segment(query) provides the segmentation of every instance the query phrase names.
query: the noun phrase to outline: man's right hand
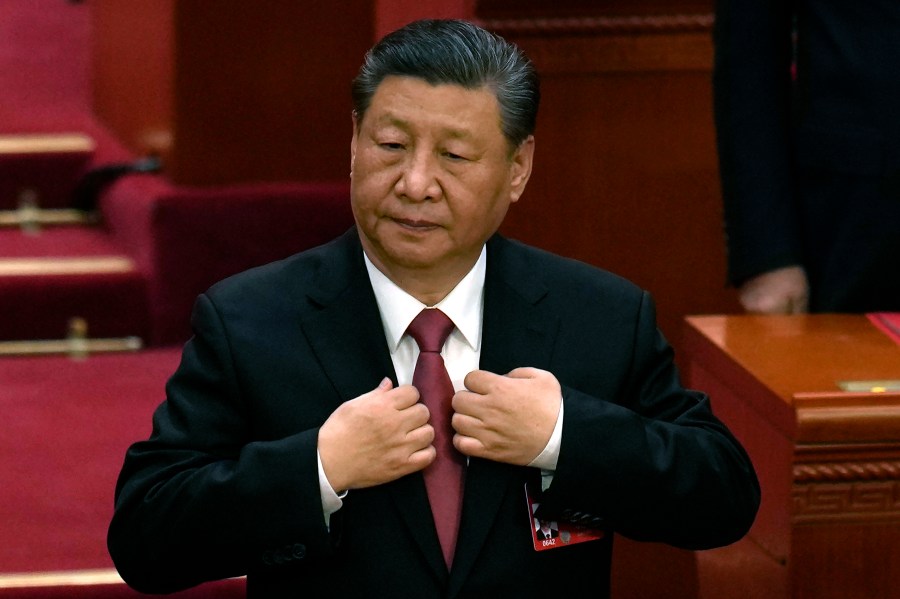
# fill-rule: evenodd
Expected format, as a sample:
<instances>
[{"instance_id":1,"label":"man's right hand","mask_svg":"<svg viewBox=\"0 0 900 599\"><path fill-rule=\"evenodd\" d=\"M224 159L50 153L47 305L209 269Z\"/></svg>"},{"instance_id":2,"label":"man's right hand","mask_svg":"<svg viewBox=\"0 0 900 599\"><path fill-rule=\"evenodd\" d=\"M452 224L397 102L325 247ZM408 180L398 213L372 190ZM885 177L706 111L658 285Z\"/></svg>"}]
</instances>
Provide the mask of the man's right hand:
<instances>
[{"instance_id":1,"label":"man's right hand","mask_svg":"<svg viewBox=\"0 0 900 599\"><path fill-rule=\"evenodd\" d=\"M808 311L808 301L809 289L806 274L803 268L799 266L792 266L778 269L761 274L748 280L739 287L739 299L746 312L760 314L800 314Z\"/></svg>"},{"instance_id":2,"label":"man's right hand","mask_svg":"<svg viewBox=\"0 0 900 599\"><path fill-rule=\"evenodd\" d=\"M419 401L418 391L410 385L393 388L390 379L385 378L376 389L344 403L333 412L319 430L318 448L323 470L333 489L339 491L369 487L392 481L412 472L424 469L435 459L436 451L433 446L434 432L429 420L429 409Z\"/></svg>"}]
</instances>

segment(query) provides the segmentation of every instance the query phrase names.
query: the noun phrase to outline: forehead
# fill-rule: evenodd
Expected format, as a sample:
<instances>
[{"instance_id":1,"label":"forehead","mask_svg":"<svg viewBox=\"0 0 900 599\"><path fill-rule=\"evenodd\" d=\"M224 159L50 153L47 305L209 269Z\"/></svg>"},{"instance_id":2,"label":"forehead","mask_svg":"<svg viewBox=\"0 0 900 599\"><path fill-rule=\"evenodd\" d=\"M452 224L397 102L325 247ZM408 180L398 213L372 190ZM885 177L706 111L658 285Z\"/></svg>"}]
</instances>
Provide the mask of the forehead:
<instances>
[{"instance_id":1,"label":"forehead","mask_svg":"<svg viewBox=\"0 0 900 599\"><path fill-rule=\"evenodd\" d=\"M373 96L364 118L376 126L392 125L410 127L427 125L441 127L450 131L492 133L502 134L499 104L493 91L487 86L471 89L455 84L432 84L422 79L410 77L388 76L380 83Z\"/></svg>"}]
</instances>

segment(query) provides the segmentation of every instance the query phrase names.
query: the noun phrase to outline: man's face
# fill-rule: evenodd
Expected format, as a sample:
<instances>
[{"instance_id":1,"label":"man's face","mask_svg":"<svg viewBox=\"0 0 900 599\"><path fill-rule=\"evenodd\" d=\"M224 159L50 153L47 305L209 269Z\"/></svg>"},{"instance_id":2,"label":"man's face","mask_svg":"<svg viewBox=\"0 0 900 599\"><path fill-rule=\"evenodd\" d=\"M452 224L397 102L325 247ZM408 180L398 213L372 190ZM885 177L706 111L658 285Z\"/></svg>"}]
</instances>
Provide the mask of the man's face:
<instances>
[{"instance_id":1,"label":"man's face","mask_svg":"<svg viewBox=\"0 0 900 599\"><path fill-rule=\"evenodd\" d=\"M518 200L530 175L533 150L533 137L512 152L500 128L499 106L493 93L486 88L471 90L455 85L432 85L417 78L390 76L379 85L361 122L355 120L351 147L351 202L363 245L374 264L402 287L411 277L421 282L435 276L461 278L472 267L485 241L498 229L510 204Z\"/></svg>"}]
</instances>

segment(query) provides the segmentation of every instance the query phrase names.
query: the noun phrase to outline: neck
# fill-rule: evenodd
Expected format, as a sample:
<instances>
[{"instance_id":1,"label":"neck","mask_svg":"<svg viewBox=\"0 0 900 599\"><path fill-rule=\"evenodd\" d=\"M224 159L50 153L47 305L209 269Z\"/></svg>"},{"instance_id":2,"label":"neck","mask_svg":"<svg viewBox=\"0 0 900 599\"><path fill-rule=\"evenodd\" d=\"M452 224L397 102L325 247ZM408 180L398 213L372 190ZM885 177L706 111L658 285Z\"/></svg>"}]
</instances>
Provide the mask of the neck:
<instances>
[{"instance_id":1,"label":"neck","mask_svg":"<svg viewBox=\"0 0 900 599\"><path fill-rule=\"evenodd\" d=\"M457 285L471 269L471 264L468 269L460 273L435 273L430 276L423 276L429 274L416 271L407 271L402 269L393 272L382 270L384 274L403 290L427 306L434 306L444 299Z\"/></svg>"},{"instance_id":2,"label":"neck","mask_svg":"<svg viewBox=\"0 0 900 599\"><path fill-rule=\"evenodd\" d=\"M383 260L374 252L369 251L363 242L364 249L369 259L378 270L404 291L427 306L431 307L443 300L469 273L477 262L481 254L481 249L473 256L457 260L448 260L438 265L426 267L407 266Z\"/></svg>"}]
</instances>

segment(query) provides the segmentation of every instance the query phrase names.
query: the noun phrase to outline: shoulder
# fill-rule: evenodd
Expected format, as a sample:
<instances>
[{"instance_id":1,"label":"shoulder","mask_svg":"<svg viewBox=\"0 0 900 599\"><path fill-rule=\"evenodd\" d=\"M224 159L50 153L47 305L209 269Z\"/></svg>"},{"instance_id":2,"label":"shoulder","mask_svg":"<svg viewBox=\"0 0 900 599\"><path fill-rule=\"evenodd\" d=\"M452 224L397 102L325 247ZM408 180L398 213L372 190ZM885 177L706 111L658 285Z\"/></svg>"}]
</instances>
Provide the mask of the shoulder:
<instances>
[{"instance_id":1,"label":"shoulder","mask_svg":"<svg viewBox=\"0 0 900 599\"><path fill-rule=\"evenodd\" d=\"M224 295L241 292L245 288L276 286L283 285L288 282L301 285L306 281L314 281L321 278L327 278L328 274L339 274L347 269L357 256L361 259L361 253L355 231L351 231L325 244L298 253L283 259L249 269L226 278L210 287L207 293L214 295Z\"/></svg>"},{"instance_id":2,"label":"shoulder","mask_svg":"<svg viewBox=\"0 0 900 599\"><path fill-rule=\"evenodd\" d=\"M640 287L623 277L593 265L499 236L495 236L489 243L488 265L490 269L492 256L498 273L508 279L511 285L530 287L542 287L547 290L555 290L554 295L562 295L573 300L583 297L596 301L599 297L611 301L636 302L645 294Z\"/></svg>"},{"instance_id":3,"label":"shoulder","mask_svg":"<svg viewBox=\"0 0 900 599\"><path fill-rule=\"evenodd\" d=\"M217 304L239 304L243 306L258 304L274 307L283 302L291 302L294 306L301 305L310 296L336 292L362 269L361 251L355 230L352 229L343 235L325 244L301 252L281 260L255 267L228 277L210 287L204 294Z\"/></svg>"}]
</instances>

